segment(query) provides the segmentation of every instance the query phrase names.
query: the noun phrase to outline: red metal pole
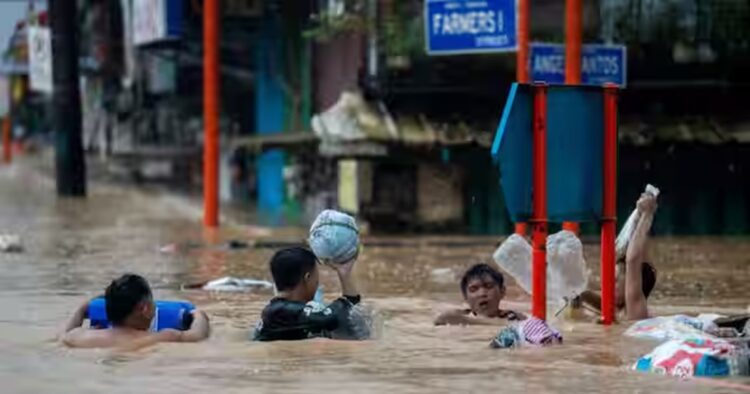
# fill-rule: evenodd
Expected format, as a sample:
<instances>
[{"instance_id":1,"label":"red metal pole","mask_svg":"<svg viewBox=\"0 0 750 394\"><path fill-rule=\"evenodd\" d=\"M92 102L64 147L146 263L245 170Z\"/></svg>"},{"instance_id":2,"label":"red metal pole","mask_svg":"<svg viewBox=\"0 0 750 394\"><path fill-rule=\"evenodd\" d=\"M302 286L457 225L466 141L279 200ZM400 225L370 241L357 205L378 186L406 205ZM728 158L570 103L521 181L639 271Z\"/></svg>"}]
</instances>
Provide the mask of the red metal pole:
<instances>
[{"instance_id":1,"label":"red metal pole","mask_svg":"<svg viewBox=\"0 0 750 394\"><path fill-rule=\"evenodd\" d=\"M529 16L529 0L518 0L518 26L517 30L518 44L517 61L516 70L517 82L522 83L529 83L530 79L529 74L529 66L528 62L529 44L530 35L529 31L530 27Z\"/></svg>"},{"instance_id":2,"label":"red metal pole","mask_svg":"<svg viewBox=\"0 0 750 394\"><path fill-rule=\"evenodd\" d=\"M529 37L530 39L529 27L530 23L529 0L518 0L518 26L517 30L518 44L516 71L516 78L518 83L530 83L530 73L528 61L529 45ZM528 231L527 224L523 222L515 223L515 233L525 237Z\"/></svg>"},{"instance_id":3,"label":"red metal pole","mask_svg":"<svg viewBox=\"0 0 750 394\"><path fill-rule=\"evenodd\" d=\"M582 35L582 0L566 0L566 30L565 34L566 38L565 73L565 84L581 84L581 57Z\"/></svg>"},{"instance_id":4,"label":"red metal pole","mask_svg":"<svg viewBox=\"0 0 750 394\"><path fill-rule=\"evenodd\" d=\"M534 88L533 135L533 200L532 235L533 254L532 267L532 315L540 319L546 319L546 240L548 232L547 221L547 202L546 179L547 152L546 145L547 121L547 84L535 84Z\"/></svg>"},{"instance_id":5,"label":"red metal pole","mask_svg":"<svg viewBox=\"0 0 750 394\"><path fill-rule=\"evenodd\" d=\"M601 236L601 287L602 291L601 306L603 323L607 325L612 324L615 319L615 248L616 226L616 198L617 164L617 102L618 88L611 84L607 84L604 89L604 129L603 164L603 204Z\"/></svg>"},{"instance_id":6,"label":"red metal pole","mask_svg":"<svg viewBox=\"0 0 750 394\"><path fill-rule=\"evenodd\" d=\"M11 130L11 116L9 111L3 120L2 131L3 153L3 162L6 164L10 164L12 160L12 150L11 143L12 145Z\"/></svg>"},{"instance_id":7,"label":"red metal pole","mask_svg":"<svg viewBox=\"0 0 750 394\"><path fill-rule=\"evenodd\" d=\"M219 149L219 55L218 51L219 41L219 0L204 0L204 102L204 176L204 227L215 227L219 226L218 213L219 209L218 205Z\"/></svg>"}]
</instances>

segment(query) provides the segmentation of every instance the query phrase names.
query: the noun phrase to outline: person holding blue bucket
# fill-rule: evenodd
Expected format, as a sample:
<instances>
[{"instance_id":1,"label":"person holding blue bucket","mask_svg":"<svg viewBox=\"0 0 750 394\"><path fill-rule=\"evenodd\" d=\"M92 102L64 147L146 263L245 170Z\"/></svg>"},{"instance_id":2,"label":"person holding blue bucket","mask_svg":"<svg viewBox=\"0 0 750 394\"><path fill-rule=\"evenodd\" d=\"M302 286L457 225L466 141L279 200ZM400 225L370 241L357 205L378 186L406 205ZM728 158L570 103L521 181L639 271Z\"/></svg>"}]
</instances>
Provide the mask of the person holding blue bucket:
<instances>
[{"instance_id":1,"label":"person holding blue bucket","mask_svg":"<svg viewBox=\"0 0 750 394\"><path fill-rule=\"evenodd\" d=\"M142 277L134 274L126 274L115 280L106 288L104 296L87 301L77 309L66 325L60 339L67 346L78 348L138 347L161 342L196 342L206 339L210 332L209 321L207 315L194 307L191 303L183 301L154 301L149 283ZM89 320L89 328L84 327L85 320Z\"/></svg>"}]
</instances>

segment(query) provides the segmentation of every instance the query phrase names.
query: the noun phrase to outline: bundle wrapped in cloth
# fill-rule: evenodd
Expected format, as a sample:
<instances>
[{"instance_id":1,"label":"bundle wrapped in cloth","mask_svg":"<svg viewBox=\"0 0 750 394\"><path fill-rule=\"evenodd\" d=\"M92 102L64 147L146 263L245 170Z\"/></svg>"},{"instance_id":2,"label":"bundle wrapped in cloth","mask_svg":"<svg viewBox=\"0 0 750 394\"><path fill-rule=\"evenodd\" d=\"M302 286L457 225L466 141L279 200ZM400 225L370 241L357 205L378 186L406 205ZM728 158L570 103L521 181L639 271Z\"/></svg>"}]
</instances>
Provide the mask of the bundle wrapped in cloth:
<instances>
[{"instance_id":1,"label":"bundle wrapped in cloth","mask_svg":"<svg viewBox=\"0 0 750 394\"><path fill-rule=\"evenodd\" d=\"M530 345L535 346L542 346L558 344L562 343L563 338L560 332L550 326L545 321L535 318L530 318L516 324L513 324L501 330L494 339L490 343L490 348L512 348L526 346Z\"/></svg>"},{"instance_id":2,"label":"bundle wrapped in cloth","mask_svg":"<svg viewBox=\"0 0 750 394\"><path fill-rule=\"evenodd\" d=\"M359 252L359 231L355 219L351 216L344 213L333 210L325 210L319 214L310 229L308 242L314 254L323 262L337 264L344 264L356 258Z\"/></svg>"}]
</instances>

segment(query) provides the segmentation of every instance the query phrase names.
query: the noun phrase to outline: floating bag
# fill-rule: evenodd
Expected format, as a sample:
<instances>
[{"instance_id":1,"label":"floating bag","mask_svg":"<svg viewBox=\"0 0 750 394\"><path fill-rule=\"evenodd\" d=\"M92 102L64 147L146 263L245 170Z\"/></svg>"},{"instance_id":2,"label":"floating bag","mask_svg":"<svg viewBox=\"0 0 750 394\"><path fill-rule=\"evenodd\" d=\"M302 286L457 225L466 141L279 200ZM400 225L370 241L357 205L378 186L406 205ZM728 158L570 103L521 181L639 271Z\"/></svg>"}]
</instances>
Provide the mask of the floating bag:
<instances>
[{"instance_id":1,"label":"floating bag","mask_svg":"<svg viewBox=\"0 0 750 394\"><path fill-rule=\"evenodd\" d=\"M574 233L564 230L548 237L546 246L547 252L547 294L550 300L564 302L577 296L587 288L590 274L584 259L582 243ZM505 240L492 256L500 268L512 276L521 288L531 295L532 277L531 269L532 263L532 247L525 238L517 234L513 234Z\"/></svg>"},{"instance_id":2,"label":"floating bag","mask_svg":"<svg viewBox=\"0 0 750 394\"><path fill-rule=\"evenodd\" d=\"M174 329L184 331L189 329L192 324L193 318L192 311L196 309L192 303L185 301L155 301L156 310L154 318L152 321L151 330L155 332L167 329ZM106 302L103 296L90 301L88 311L88 316L91 328L102 329L110 328L111 324L107 318L106 307Z\"/></svg>"},{"instance_id":3,"label":"floating bag","mask_svg":"<svg viewBox=\"0 0 750 394\"><path fill-rule=\"evenodd\" d=\"M650 353L640 358L632 368L637 371L648 372L685 378L694 376L710 377L746 376L748 372L748 353L746 348L735 346L722 340L692 339L684 340L671 340L657 347Z\"/></svg>"}]
</instances>

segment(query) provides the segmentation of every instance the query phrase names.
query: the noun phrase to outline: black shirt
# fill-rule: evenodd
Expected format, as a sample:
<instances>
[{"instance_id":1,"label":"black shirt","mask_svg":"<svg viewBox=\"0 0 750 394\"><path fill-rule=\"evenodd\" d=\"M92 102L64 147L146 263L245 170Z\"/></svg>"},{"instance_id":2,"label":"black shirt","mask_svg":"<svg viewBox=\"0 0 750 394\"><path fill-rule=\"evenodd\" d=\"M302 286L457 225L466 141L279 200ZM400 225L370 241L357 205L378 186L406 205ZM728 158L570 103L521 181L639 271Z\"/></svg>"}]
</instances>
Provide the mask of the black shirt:
<instances>
[{"instance_id":1,"label":"black shirt","mask_svg":"<svg viewBox=\"0 0 750 394\"><path fill-rule=\"evenodd\" d=\"M297 301L293 301L282 298L273 298L263 311L260 322L255 330L253 339L259 341L292 340L299 340L320 337L331 338L333 331L344 327L347 323L350 309L360 302L360 296L343 296L324 308L317 308L313 305Z\"/></svg>"}]
</instances>

